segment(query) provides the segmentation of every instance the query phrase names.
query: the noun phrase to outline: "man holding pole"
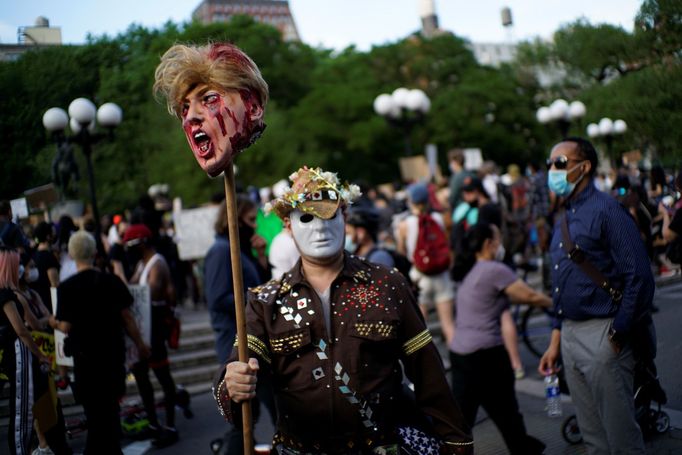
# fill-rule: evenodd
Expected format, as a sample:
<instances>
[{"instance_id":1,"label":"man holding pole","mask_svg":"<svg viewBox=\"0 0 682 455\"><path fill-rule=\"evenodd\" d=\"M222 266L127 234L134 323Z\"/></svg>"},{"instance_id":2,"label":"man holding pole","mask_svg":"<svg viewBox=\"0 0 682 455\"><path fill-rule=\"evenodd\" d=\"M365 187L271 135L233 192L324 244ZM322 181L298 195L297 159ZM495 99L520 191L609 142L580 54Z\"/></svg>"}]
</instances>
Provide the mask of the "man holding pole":
<instances>
[{"instance_id":1,"label":"man holding pole","mask_svg":"<svg viewBox=\"0 0 682 455\"><path fill-rule=\"evenodd\" d=\"M244 296L237 221L234 176L232 161L236 155L251 145L262 133L265 128L263 120L264 109L268 99L268 87L255 63L245 53L235 46L227 43L214 43L204 46L174 45L163 55L155 73L154 93L166 101L169 112L180 119L189 145L198 164L209 176L214 177L224 172L225 193L235 306L239 359L245 363L248 359L244 311ZM242 406L245 454L253 454L250 405L246 401Z\"/></svg>"},{"instance_id":2,"label":"man holding pole","mask_svg":"<svg viewBox=\"0 0 682 455\"><path fill-rule=\"evenodd\" d=\"M397 270L378 265L344 252L345 209L360 193L356 185L341 185L335 173L303 167L291 176L292 188L270 205L291 231L302 259L283 277L250 291L247 307L247 342L251 357L248 361L237 361L235 352L217 378L213 393L225 418L239 417L235 404L254 398L258 374L272 375L278 408L278 421L274 444L279 454L323 454L332 455L473 453L473 443L468 429L447 384L442 363L407 283ZM401 362L408 379L414 384L414 394L403 386Z\"/></svg>"}]
</instances>

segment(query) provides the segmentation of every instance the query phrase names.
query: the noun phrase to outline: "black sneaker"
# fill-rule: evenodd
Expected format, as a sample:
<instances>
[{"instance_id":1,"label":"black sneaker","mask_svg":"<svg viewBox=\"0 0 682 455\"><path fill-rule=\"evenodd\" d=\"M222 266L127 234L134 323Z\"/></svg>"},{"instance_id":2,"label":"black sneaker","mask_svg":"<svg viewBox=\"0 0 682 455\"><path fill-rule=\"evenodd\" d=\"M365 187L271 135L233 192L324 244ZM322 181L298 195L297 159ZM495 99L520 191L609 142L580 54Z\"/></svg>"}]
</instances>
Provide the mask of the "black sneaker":
<instances>
[{"instance_id":1,"label":"black sneaker","mask_svg":"<svg viewBox=\"0 0 682 455\"><path fill-rule=\"evenodd\" d=\"M157 448L162 448L167 447L176 443L179 439L178 431L174 428L163 428L158 436L152 441L152 445Z\"/></svg>"}]
</instances>

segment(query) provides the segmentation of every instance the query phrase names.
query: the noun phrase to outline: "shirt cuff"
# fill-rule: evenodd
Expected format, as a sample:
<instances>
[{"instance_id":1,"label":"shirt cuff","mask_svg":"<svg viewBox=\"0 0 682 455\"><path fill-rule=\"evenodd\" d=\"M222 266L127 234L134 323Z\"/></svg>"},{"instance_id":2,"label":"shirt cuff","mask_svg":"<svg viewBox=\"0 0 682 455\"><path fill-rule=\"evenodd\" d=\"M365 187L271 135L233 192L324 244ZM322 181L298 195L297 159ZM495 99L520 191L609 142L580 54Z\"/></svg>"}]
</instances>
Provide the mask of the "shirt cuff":
<instances>
[{"instance_id":1,"label":"shirt cuff","mask_svg":"<svg viewBox=\"0 0 682 455\"><path fill-rule=\"evenodd\" d=\"M626 335L629 334L632 328L632 318L622 312L618 312L615 317L612 324L613 329L620 334Z\"/></svg>"},{"instance_id":2,"label":"shirt cuff","mask_svg":"<svg viewBox=\"0 0 682 455\"><path fill-rule=\"evenodd\" d=\"M552 318L552 329L561 330L562 324L562 319L558 318L556 315Z\"/></svg>"},{"instance_id":3,"label":"shirt cuff","mask_svg":"<svg viewBox=\"0 0 682 455\"><path fill-rule=\"evenodd\" d=\"M233 422L232 404L225 382L224 374L226 370L223 370L222 379L219 383L212 388L212 393L217 405L219 411L226 421Z\"/></svg>"},{"instance_id":4,"label":"shirt cuff","mask_svg":"<svg viewBox=\"0 0 682 455\"><path fill-rule=\"evenodd\" d=\"M440 454L444 455L448 455L473 454L474 442L473 440L463 440L461 441L443 441L441 445Z\"/></svg>"}]
</instances>

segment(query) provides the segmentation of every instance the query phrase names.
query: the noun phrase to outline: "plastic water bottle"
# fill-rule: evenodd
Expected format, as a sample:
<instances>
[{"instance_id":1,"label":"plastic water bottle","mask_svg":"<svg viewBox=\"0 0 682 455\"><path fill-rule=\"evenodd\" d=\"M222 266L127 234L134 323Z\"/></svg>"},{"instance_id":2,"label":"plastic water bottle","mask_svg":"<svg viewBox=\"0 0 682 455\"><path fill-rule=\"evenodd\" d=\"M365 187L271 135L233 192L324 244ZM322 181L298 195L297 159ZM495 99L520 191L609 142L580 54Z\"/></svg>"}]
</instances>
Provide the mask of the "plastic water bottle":
<instances>
[{"instance_id":1,"label":"plastic water bottle","mask_svg":"<svg viewBox=\"0 0 682 455\"><path fill-rule=\"evenodd\" d=\"M562 409L558 376L555 374L551 374L544 377L544 379L547 403L547 412L549 417L560 417L562 414Z\"/></svg>"}]
</instances>

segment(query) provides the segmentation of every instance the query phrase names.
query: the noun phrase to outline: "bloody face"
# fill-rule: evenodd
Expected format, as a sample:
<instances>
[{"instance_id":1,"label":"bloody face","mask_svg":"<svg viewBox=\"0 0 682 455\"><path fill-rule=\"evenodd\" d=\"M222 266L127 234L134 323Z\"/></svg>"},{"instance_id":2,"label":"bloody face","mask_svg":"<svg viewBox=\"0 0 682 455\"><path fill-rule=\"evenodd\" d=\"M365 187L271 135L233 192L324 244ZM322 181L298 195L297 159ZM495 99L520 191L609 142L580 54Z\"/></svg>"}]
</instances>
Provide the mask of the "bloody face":
<instances>
[{"instance_id":1,"label":"bloody face","mask_svg":"<svg viewBox=\"0 0 682 455\"><path fill-rule=\"evenodd\" d=\"M232 158L249 145L251 136L255 123L259 123L262 116L262 108L253 99L248 91L229 90L226 92L210 88L203 84L197 86L188 93L183 101L182 114L183 128L192 151L201 168L212 177L219 175L232 162Z\"/></svg>"}]
</instances>

